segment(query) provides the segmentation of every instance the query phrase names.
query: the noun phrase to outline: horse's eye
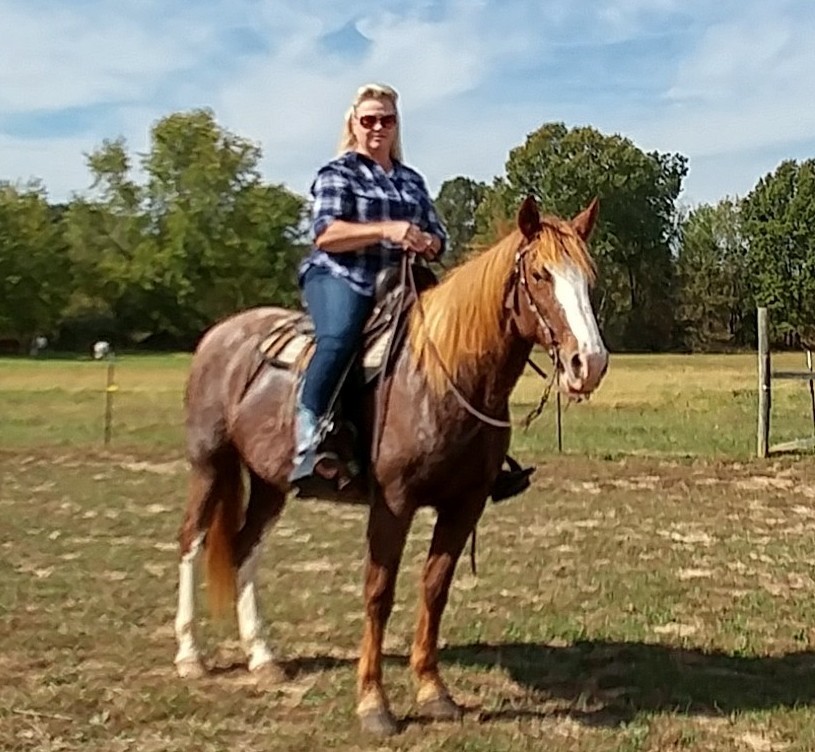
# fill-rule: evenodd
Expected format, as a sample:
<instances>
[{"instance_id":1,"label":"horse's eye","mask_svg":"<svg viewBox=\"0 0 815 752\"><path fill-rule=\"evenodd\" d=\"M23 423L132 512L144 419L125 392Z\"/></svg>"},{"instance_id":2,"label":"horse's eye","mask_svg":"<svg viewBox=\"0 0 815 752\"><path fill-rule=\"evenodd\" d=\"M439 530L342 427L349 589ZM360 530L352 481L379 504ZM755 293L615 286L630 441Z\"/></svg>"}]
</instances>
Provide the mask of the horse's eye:
<instances>
[{"instance_id":1,"label":"horse's eye","mask_svg":"<svg viewBox=\"0 0 815 752\"><path fill-rule=\"evenodd\" d=\"M536 283L540 284L549 280L549 273L545 270L532 270L532 277Z\"/></svg>"}]
</instances>

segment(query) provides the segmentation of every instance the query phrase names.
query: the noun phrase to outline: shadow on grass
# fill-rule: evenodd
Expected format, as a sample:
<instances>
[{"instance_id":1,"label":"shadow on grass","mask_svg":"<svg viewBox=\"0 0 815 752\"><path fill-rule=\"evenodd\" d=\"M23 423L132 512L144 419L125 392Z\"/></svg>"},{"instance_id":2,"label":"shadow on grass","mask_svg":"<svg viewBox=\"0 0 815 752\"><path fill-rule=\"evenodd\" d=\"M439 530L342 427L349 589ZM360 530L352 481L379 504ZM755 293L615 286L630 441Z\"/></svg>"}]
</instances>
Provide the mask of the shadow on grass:
<instances>
[{"instance_id":1,"label":"shadow on grass","mask_svg":"<svg viewBox=\"0 0 815 752\"><path fill-rule=\"evenodd\" d=\"M585 641L562 647L531 643L475 644L448 647L440 651L440 662L478 669L497 669L505 671L514 682L529 691L530 697L509 699L494 710L473 710L484 722L531 717L550 717L564 714L579 722L595 726L616 726L629 721L642 712L668 712L690 715L722 716L731 712L791 708L815 704L815 652L807 651L776 656L751 656L636 642ZM357 663L354 659L314 656L295 659L287 663L286 670L289 675L352 667ZM571 707L564 710L543 710L539 704L549 699L569 703ZM406 656L388 655L385 663L407 667Z\"/></svg>"},{"instance_id":2,"label":"shadow on grass","mask_svg":"<svg viewBox=\"0 0 815 752\"><path fill-rule=\"evenodd\" d=\"M815 653L807 651L776 656L749 656L666 645L632 642L585 641L562 647L530 643L479 644L448 647L441 652L442 662L476 668L499 668L507 672L513 681L543 699L551 698L571 702L575 708L567 713L576 720L596 725L616 725L630 720L640 712L669 712L693 715L720 715L732 712L796 707L815 703ZM485 720L550 714L517 707L506 707L481 715Z\"/></svg>"}]
</instances>

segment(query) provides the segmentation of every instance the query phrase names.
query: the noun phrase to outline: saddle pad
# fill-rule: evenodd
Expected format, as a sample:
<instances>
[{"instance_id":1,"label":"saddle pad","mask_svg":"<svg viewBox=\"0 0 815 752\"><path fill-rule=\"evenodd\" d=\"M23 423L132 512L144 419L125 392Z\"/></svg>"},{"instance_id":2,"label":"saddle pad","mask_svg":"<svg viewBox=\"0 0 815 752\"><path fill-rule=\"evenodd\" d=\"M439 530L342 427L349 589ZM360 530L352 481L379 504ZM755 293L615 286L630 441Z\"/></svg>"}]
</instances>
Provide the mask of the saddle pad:
<instances>
[{"instance_id":1,"label":"saddle pad","mask_svg":"<svg viewBox=\"0 0 815 752\"><path fill-rule=\"evenodd\" d=\"M301 371L305 369L313 353L314 345L314 335L302 333L297 327L303 325L298 317L281 321L262 341L259 346L260 351L265 360L273 366L289 370ZM391 335L391 329L387 329L367 343L362 356L362 360L366 381L372 379L381 369Z\"/></svg>"},{"instance_id":2,"label":"saddle pad","mask_svg":"<svg viewBox=\"0 0 815 752\"><path fill-rule=\"evenodd\" d=\"M385 279L375 305L364 327L358 352L364 372L365 382L370 382L381 372L387 350L391 348L390 359L392 364L405 339L407 315L414 301L413 291L403 286L388 286L396 280L392 273L389 281ZM259 345L260 352L265 361L275 367L302 372L312 357L315 342L312 319L305 311L292 312L273 327ZM433 274L427 267L415 267L412 272L418 289L423 290L437 283ZM389 342L395 337L392 348Z\"/></svg>"}]
</instances>

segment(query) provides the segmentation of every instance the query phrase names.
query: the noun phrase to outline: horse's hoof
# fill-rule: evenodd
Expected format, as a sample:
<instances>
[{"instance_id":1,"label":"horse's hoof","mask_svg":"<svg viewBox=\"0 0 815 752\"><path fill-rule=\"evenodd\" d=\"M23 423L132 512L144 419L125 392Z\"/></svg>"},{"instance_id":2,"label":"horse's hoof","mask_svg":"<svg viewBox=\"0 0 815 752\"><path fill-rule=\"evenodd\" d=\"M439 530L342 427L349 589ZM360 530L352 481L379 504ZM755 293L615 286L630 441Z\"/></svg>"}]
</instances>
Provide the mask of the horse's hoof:
<instances>
[{"instance_id":1,"label":"horse's hoof","mask_svg":"<svg viewBox=\"0 0 815 752\"><path fill-rule=\"evenodd\" d=\"M463 709L458 705L446 694L440 694L418 703L418 712L421 716L435 720L442 721L461 721L463 717Z\"/></svg>"},{"instance_id":2,"label":"horse's hoof","mask_svg":"<svg viewBox=\"0 0 815 752\"><path fill-rule=\"evenodd\" d=\"M284 683L288 680L284 670L278 663L273 660L269 660L254 666L250 666L250 672L258 681L264 685L274 685Z\"/></svg>"},{"instance_id":3,"label":"horse's hoof","mask_svg":"<svg viewBox=\"0 0 815 752\"><path fill-rule=\"evenodd\" d=\"M208 674L200 659L196 658L188 658L177 662L176 665L178 676L183 679L187 679L191 680L203 678Z\"/></svg>"},{"instance_id":4,"label":"horse's hoof","mask_svg":"<svg viewBox=\"0 0 815 752\"><path fill-rule=\"evenodd\" d=\"M380 737L387 737L396 735L399 731L399 727L392 713L386 707L378 707L369 709L359 713L361 727L364 732Z\"/></svg>"}]
</instances>

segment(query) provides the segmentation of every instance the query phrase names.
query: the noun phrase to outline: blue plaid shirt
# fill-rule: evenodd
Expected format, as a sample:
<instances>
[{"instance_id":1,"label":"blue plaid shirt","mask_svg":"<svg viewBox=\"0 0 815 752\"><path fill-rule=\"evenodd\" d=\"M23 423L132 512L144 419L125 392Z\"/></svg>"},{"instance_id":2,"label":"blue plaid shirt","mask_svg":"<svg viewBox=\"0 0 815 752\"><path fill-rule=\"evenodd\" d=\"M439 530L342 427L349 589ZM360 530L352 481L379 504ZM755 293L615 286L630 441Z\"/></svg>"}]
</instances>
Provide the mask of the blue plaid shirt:
<instances>
[{"instance_id":1,"label":"blue plaid shirt","mask_svg":"<svg viewBox=\"0 0 815 752\"><path fill-rule=\"evenodd\" d=\"M375 161L354 151L349 151L320 168L311 188L313 199L311 237L313 242L336 219L352 222L372 222L405 220L442 239L442 253L446 247L447 233L435 211L424 180L417 172L397 161L393 162L393 169L389 174ZM332 253L319 249L315 244L306 258L300 264L298 278L301 285L305 273L312 266L324 266L335 276L347 279L354 290L365 296L373 295L376 276L383 267L398 265L404 252L399 245L384 241L353 252Z\"/></svg>"}]
</instances>

